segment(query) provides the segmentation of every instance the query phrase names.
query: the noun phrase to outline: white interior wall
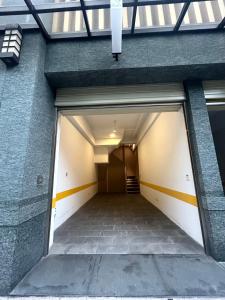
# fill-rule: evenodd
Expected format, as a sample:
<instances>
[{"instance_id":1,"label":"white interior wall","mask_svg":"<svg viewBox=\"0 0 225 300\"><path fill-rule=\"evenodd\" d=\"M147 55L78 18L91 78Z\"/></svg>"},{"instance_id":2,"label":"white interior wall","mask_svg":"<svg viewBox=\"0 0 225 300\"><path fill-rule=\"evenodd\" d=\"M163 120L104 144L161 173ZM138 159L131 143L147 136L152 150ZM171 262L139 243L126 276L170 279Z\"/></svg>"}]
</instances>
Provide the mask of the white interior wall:
<instances>
[{"instance_id":1,"label":"white interior wall","mask_svg":"<svg viewBox=\"0 0 225 300\"><path fill-rule=\"evenodd\" d=\"M103 146L101 147L95 147L94 150L94 162L97 163L108 163L109 161L109 147L105 147Z\"/></svg>"},{"instance_id":2,"label":"white interior wall","mask_svg":"<svg viewBox=\"0 0 225 300\"><path fill-rule=\"evenodd\" d=\"M190 156L183 111L181 108L178 112L165 112L160 114L145 135L138 146L139 167L140 181L151 183L156 185L192 195L195 195L195 191L193 175ZM141 194L159 209L196 241L202 245L203 243L199 215L197 207L158 191L141 184Z\"/></svg>"},{"instance_id":3,"label":"white interior wall","mask_svg":"<svg viewBox=\"0 0 225 300\"><path fill-rule=\"evenodd\" d=\"M53 193L53 198L57 197L57 194L71 189L95 182L96 184L66 197L56 202L56 207L52 209L52 216L50 246L53 241L53 231L57 228L71 216L84 204L96 194L97 190L97 178L96 167L94 161L94 148L69 121L65 116L61 116L59 120L56 150L56 160Z\"/></svg>"}]
</instances>

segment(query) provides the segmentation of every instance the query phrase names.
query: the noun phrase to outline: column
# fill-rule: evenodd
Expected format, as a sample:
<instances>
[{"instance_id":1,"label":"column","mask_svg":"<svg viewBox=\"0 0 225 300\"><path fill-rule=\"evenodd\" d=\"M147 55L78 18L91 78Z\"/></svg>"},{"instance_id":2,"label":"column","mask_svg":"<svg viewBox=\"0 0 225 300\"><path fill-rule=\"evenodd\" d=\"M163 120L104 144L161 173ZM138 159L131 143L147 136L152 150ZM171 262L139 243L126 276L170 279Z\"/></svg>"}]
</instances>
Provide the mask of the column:
<instances>
[{"instance_id":1,"label":"column","mask_svg":"<svg viewBox=\"0 0 225 300\"><path fill-rule=\"evenodd\" d=\"M187 100L187 123L191 146L195 177L196 179L196 187L203 232L206 248L206 252L214 257L218 261L225 261L225 199L221 181L213 139L208 114L204 93L201 81L197 80L192 80L190 81L185 81L184 84Z\"/></svg>"},{"instance_id":2,"label":"column","mask_svg":"<svg viewBox=\"0 0 225 300\"><path fill-rule=\"evenodd\" d=\"M48 240L49 218L51 191L52 148L53 144L56 112L54 106L54 96L49 86L44 74L46 43L40 32L24 33L20 62L18 66L8 68L0 61L0 170L0 180L1 184L0 205L0 295L6 295L38 261L46 252Z\"/></svg>"}]
</instances>

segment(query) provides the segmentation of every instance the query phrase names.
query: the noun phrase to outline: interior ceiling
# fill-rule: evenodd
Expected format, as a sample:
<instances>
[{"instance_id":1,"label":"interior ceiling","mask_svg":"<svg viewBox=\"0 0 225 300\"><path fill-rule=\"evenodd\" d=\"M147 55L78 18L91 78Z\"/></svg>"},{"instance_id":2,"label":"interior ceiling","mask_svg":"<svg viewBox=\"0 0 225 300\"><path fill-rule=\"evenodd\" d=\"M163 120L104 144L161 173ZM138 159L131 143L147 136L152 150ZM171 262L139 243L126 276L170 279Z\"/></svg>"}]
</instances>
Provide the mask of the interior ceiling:
<instances>
[{"instance_id":1,"label":"interior ceiling","mask_svg":"<svg viewBox=\"0 0 225 300\"><path fill-rule=\"evenodd\" d=\"M121 142L124 143L136 143L136 138L141 127L149 113L131 113L129 114L118 114L106 115L108 114L102 115L92 115L84 116L90 127L93 135L95 139L102 139L117 138L122 139ZM116 128L116 132L112 131Z\"/></svg>"}]
</instances>

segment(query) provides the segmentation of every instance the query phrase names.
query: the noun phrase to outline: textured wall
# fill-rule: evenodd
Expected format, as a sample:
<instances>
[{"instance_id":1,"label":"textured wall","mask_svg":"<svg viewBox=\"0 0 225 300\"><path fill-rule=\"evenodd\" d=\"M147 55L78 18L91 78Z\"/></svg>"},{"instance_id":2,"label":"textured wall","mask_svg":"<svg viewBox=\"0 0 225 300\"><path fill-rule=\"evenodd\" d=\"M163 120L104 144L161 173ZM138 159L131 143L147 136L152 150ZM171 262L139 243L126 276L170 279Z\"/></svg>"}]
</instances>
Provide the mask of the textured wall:
<instances>
[{"instance_id":1,"label":"textured wall","mask_svg":"<svg viewBox=\"0 0 225 300\"><path fill-rule=\"evenodd\" d=\"M44 253L44 247L47 236L46 226L48 221L49 195L49 179L55 118L54 98L51 90L44 75L44 68L46 48L46 44L40 33L25 34L22 48L20 65L8 69L0 62L0 134L1 138L0 149L0 177L1 183L0 206L0 234L1 238L0 251L0 294L7 293ZM37 179L39 175L43 176L43 184L37 184Z\"/></svg>"},{"instance_id":2,"label":"textured wall","mask_svg":"<svg viewBox=\"0 0 225 300\"><path fill-rule=\"evenodd\" d=\"M196 178L197 178L196 186L203 226L203 232L205 237L205 241L208 253L218 260L225 260L225 199L219 171L213 139L209 119L208 113L201 81L185 81L185 86L187 97L187 103L188 123L193 156L193 161L195 165Z\"/></svg>"},{"instance_id":3,"label":"textured wall","mask_svg":"<svg viewBox=\"0 0 225 300\"><path fill-rule=\"evenodd\" d=\"M169 34L141 36L132 37L123 39L123 52L118 62L114 61L111 54L111 43L110 39L98 39L94 40L49 42L46 64L46 74L53 86L58 87L83 86L126 84L132 84L158 82L169 82L182 81L189 78L214 79L221 78L225 78L225 36L223 32L203 33L195 33Z\"/></svg>"}]
</instances>

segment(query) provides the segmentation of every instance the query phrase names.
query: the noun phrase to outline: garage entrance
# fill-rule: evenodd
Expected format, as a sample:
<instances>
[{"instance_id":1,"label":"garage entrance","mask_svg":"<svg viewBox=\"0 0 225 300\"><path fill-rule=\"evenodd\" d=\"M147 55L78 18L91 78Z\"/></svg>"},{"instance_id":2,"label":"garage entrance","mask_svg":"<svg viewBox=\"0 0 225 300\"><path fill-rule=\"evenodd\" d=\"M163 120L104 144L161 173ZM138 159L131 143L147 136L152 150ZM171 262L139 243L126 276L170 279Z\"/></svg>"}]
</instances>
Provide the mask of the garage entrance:
<instances>
[{"instance_id":1,"label":"garage entrance","mask_svg":"<svg viewBox=\"0 0 225 300\"><path fill-rule=\"evenodd\" d=\"M200 221L196 196L183 108L180 103L162 105L144 105L120 107L110 107L61 110L58 119L58 129L55 160L55 167L49 254L200 254L204 252Z\"/></svg>"}]
</instances>

